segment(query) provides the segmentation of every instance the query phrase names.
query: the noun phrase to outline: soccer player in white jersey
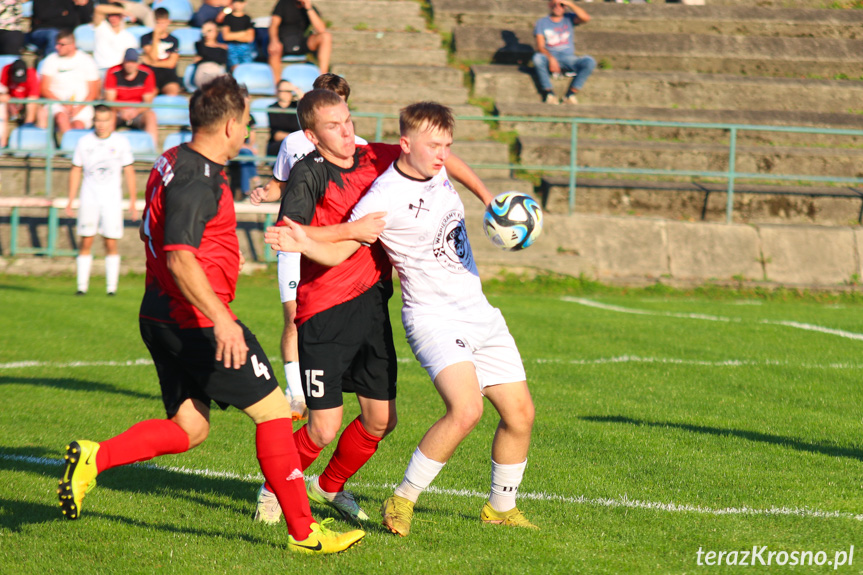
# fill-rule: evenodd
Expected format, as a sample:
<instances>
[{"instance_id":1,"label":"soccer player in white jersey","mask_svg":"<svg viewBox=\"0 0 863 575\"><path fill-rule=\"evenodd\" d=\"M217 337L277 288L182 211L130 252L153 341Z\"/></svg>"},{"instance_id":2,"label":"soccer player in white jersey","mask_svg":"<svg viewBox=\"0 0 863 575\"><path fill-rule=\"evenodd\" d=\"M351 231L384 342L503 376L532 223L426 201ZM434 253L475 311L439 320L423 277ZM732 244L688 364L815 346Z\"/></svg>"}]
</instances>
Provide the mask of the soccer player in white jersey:
<instances>
[{"instance_id":1,"label":"soccer player in white jersey","mask_svg":"<svg viewBox=\"0 0 863 575\"><path fill-rule=\"evenodd\" d=\"M411 459L402 482L382 506L383 525L400 536L409 535L415 502L444 466L462 440L480 421L486 396L501 416L492 447L490 498L479 514L484 523L536 528L516 507L516 494L524 473L535 413L519 352L499 310L491 306L484 296L465 228L463 204L448 178L444 164L450 152L454 122L450 109L434 102L421 102L402 109L400 119L402 153L397 161L382 175L353 209L352 220L376 212L386 212L385 227L379 238L400 278L403 301L402 319L412 350L433 381L446 406L446 413L424 435ZM337 265L360 247L357 242L321 243L307 237L300 226L287 221L287 226L269 228L264 239L276 249L299 252L325 265Z\"/></svg>"},{"instance_id":2,"label":"soccer player in white jersey","mask_svg":"<svg viewBox=\"0 0 863 575\"><path fill-rule=\"evenodd\" d=\"M106 250L105 265L107 295L113 296L117 292L120 267L120 257L116 242L123 236L122 180L125 179L129 197L129 213L132 220L137 220L135 174L133 164L134 160L128 140L115 132L115 114L108 106L100 105L95 107L94 132L83 136L75 147L69 177L68 202L65 213L71 218L74 213L72 206L80 188L80 198L77 216L77 233L80 237L79 255L76 260L77 276L77 296L88 293L90 273L93 259L91 251L95 235L103 235Z\"/></svg>"},{"instance_id":3,"label":"soccer player in white jersey","mask_svg":"<svg viewBox=\"0 0 863 575\"><path fill-rule=\"evenodd\" d=\"M294 420L307 419L307 413L299 366L298 337L295 321L297 309L296 298L296 289L300 280L300 254L279 252L277 258L277 273L281 301L283 305L284 325L281 341L281 349L287 383L286 394L291 402ZM250 201L254 206L264 202L278 201L286 191L288 178L293 167L296 163L315 150L315 146L307 137L304 130L299 130L283 138L273 170L273 177L265 188L261 187L254 189L250 195ZM315 89L326 89L335 91L346 103L350 95L350 87L347 81L338 75L327 73L317 77L313 85ZM356 145L366 145L367 141L355 135Z\"/></svg>"}]
</instances>

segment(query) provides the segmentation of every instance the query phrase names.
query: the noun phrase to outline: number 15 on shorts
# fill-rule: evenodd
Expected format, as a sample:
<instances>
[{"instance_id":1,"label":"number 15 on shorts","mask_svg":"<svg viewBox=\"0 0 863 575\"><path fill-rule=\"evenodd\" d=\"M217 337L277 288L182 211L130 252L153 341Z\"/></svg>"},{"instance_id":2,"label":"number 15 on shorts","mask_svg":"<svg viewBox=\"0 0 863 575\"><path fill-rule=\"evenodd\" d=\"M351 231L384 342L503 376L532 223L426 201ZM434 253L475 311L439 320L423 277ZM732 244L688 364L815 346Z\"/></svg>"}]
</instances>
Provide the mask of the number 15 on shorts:
<instances>
[{"instance_id":1,"label":"number 15 on shorts","mask_svg":"<svg viewBox=\"0 0 863 575\"><path fill-rule=\"evenodd\" d=\"M323 370L305 370L305 375L307 392L307 396L312 397L319 398L324 396L324 383L321 378L325 375Z\"/></svg>"}]
</instances>

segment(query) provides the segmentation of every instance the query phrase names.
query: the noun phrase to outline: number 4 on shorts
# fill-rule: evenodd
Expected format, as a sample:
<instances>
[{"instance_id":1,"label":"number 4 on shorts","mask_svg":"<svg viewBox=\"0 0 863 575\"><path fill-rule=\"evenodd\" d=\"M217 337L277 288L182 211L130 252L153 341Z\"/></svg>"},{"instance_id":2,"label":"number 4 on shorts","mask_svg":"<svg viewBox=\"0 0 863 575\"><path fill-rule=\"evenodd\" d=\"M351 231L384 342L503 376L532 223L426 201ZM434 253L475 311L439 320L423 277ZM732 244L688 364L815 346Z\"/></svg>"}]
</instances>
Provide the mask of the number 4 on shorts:
<instances>
[{"instance_id":1,"label":"number 4 on shorts","mask_svg":"<svg viewBox=\"0 0 863 575\"><path fill-rule=\"evenodd\" d=\"M267 365L258 361L256 355L252 355L251 359L254 372L256 377L260 377L263 375L266 380L269 380L271 376L270 375Z\"/></svg>"}]
</instances>

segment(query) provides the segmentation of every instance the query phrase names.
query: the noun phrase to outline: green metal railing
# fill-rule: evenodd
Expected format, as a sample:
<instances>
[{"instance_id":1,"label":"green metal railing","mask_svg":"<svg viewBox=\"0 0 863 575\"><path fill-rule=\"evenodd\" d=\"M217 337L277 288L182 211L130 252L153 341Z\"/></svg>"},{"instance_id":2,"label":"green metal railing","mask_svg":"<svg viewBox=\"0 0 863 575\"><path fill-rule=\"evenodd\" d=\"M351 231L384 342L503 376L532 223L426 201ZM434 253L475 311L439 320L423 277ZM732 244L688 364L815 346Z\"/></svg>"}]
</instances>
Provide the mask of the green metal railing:
<instances>
[{"instance_id":1,"label":"green metal railing","mask_svg":"<svg viewBox=\"0 0 863 575\"><path fill-rule=\"evenodd\" d=\"M577 174L588 173L714 178L726 181L726 222L732 223L735 186L739 180L750 179L784 181L798 181L863 186L863 178L821 175L753 173L736 171L738 145L737 141L739 132L770 132L863 137L863 130L718 123L627 120L582 118L499 116L458 116L457 122L510 122L569 125L570 134L569 165L537 165L508 163L472 164L473 169L506 170L525 170L549 172L562 172L568 175L568 204L570 213L574 212L577 189ZM578 165L579 125L602 125L717 130L728 132L728 169L723 171L699 170L679 170ZM49 239L47 248L15 248L20 253L38 253L48 255L65 255L75 253L70 251L58 252L55 248L59 219L56 207L49 207ZM59 153L52 138L47 138L44 150L39 150L37 155L45 157L45 195L49 198L53 197L53 182L54 158ZM369 118L375 120L374 141L381 141L385 135L383 122L399 118L396 114L361 112L353 112L353 118ZM139 104L103 102L110 107L154 107L150 104ZM243 161L273 162L276 158L269 156L247 156ZM46 104L59 102L46 100L30 100L12 99L11 102ZM49 113L48 133L54 133L54 120ZM17 208L10 219L14 226L19 222ZM184 105L159 105L160 108L183 109ZM264 225L271 225L273 214L266 214ZM292 110L272 110L278 113L296 113ZM272 262L272 256L267 249L267 260ZM71 105L76 102L60 102Z\"/></svg>"}]
</instances>

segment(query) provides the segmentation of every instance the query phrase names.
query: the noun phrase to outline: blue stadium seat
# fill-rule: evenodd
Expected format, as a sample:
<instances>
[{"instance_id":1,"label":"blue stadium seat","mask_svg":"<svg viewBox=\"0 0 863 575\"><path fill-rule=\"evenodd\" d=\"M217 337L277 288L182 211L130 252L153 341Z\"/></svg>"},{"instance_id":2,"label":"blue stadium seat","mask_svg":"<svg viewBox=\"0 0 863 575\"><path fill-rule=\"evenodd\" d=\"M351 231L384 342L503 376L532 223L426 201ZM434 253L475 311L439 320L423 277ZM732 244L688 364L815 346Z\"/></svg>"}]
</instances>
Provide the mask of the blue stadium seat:
<instances>
[{"instance_id":1,"label":"blue stadium seat","mask_svg":"<svg viewBox=\"0 0 863 575\"><path fill-rule=\"evenodd\" d=\"M153 100L153 110L157 116L157 125L169 125L188 126L190 123L188 106L190 102L183 96L179 96L157 95ZM171 108L159 107L164 105L175 106Z\"/></svg>"},{"instance_id":2,"label":"blue stadium seat","mask_svg":"<svg viewBox=\"0 0 863 575\"><path fill-rule=\"evenodd\" d=\"M151 136L147 132L139 130L124 130L126 131L117 132L128 139L133 156L137 159L149 156L155 156L156 152L155 145Z\"/></svg>"},{"instance_id":3,"label":"blue stadium seat","mask_svg":"<svg viewBox=\"0 0 863 575\"><path fill-rule=\"evenodd\" d=\"M7 65L12 63L21 58L16 55L0 55L0 72Z\"/></svg>"},{"instance_id":4,"label":"blue stadium seat","mask_svg":"<svg viewBox=\"0 0 863 575\"><path fill-rule=\"evenodd\" d=\"M93 26L90 24L83 24L76 27L74 30L75 43L77 48L85 52L92 54L95 48L95 32Z\"/></svg>"},{"instance_id":5,"label":"blue stadium seat","mask_svg":"<svg viewBox=\"0 0 863 575\"><path fill-rule=\"evenodd\" d=\"M196 69L196 64L190 63L186 65L183 76L183 85L186 91L190 93L194 92L196 88L194 81L194 76Z\"/></svg>"},{"instance_id":6,"label":"blue stadium seat","mask_svg":"<svg viewBox=\"0 0 863 575\"><path fill-rule=\"evenodd\" d=\"M140 43L141 37L153 31L152 28L145 26L130 26L125 29L128 31L137 39L138 43L138 47L140 48Z\"/></svg>"},{"instance_id":7,"label":"blue stadium seat","mask_svg":"<svg viewBox=\"0 0 863 575\"><path fill-rule=\"evenodd\" d=\"M61 141L60 150L65 154L72 155L79 140L85 135L93 132L93 130L87 129L71 129L64 134Z\"/></svg>"},{"instance_id":8,"label":"blue stadium seat","mask_svg":"<svg viewBox=\"0 0 863 575\"><path fill-rule=\"evenodd\" d=\"M244 63L235 67L233 71L233 75L238 82L247 86L250 95L275 96L275 87L272 70L268 64L260 63Z\"/></svg>"},{"instance_id":9,"label":"blue stadium seat","mask_svg":"<svg viewBox=\"0 0 863 575\"><path fill-rule=\"evenodd\" d=\"M22 17L27 18L32 18L33 8L33 1L27 1L22 4Z\"/></svg>"},{"instance_id":10,"label":"blue stadium seat","mask_svg":"<svg viewBox=\"0 0 863 575\"><path fill-rule=\"evenodd\" d=\"M180 144L191 141L192 137L191 131L185 130L167 135L164 141L163 148L163 152Z\"/></svg>"},{"instance_id":11,"label":"blue stadium seat","mask_svg":"<svg viewBox=\"0 0 863 575\"><path fill-rule=\"evenodd\" d=\"M192 17L194 13L194 10L189 0L158 0L153 3L152 8L154 10L160 7L167 9L172 21L188 22Z\"/></svg>"},{"instance_id":12,"label":"blue stadium seat","mask_svg":"<svg viewBox=\"0 0 863 575\"><path fill-rule=\"evenodd\" d=\"M267 98L261 98L253 100L251 104L251 114L254 119L256 127L261 127L265 128L269 127L269 118L267 112L267 108L278 100L272 96Z\"/></svg>"},{"instance_id":13,"label":"blue stadium seat","mask_svg":"<svg viewBox=\"0 0 863 575\"><path fill-rule=\"evenodd\" d=\"M173 30L171 33L179 42L179 46L178 51L181 56L196 56L196 50L195 43L200 40L202 36L200 28L193 28L187 27Z\"/></svg>"},{"instance_id":14,"label":"blue stadium seat","mask_svg":"<svg viewBox=\"0 0 863 575\"><path fill-rule=\"evenodd\" d=\"M49 138L49 133L46 129L25 125L14 129L10 135L8 143L8 149L18 155L44 155Z\"/></svg>"},{"instance_id":15,"label":"blue stadium seat","mask_svg":"<svg viewBox=\"0 0 863 575\"><path fill-rule=\"evenodd\" d=\"M292 64L284 67L281 78L289 81L304 92L312 90L314 82L321 73L319 68L315 65L311 63L304 63L300 64Z\"/></svg>"}]
</instances>

